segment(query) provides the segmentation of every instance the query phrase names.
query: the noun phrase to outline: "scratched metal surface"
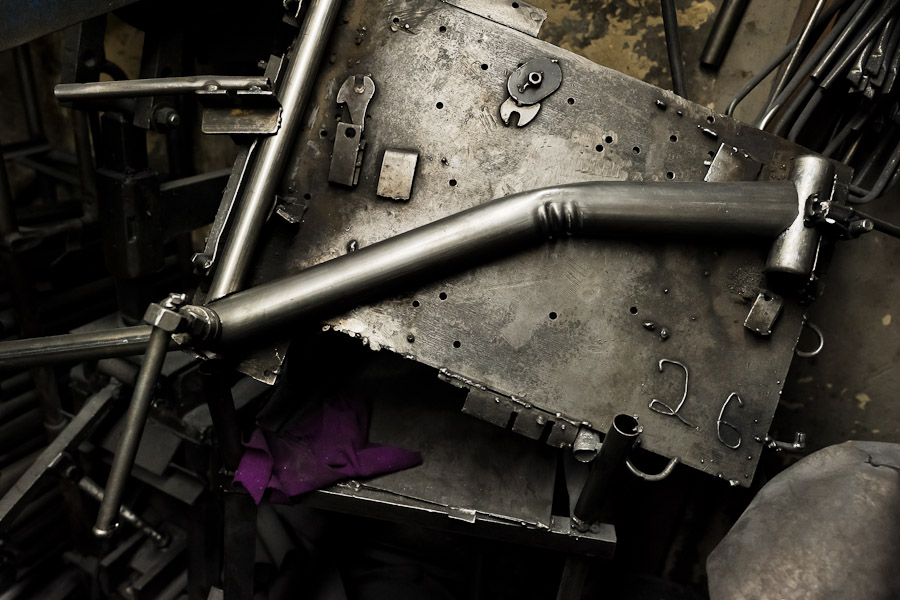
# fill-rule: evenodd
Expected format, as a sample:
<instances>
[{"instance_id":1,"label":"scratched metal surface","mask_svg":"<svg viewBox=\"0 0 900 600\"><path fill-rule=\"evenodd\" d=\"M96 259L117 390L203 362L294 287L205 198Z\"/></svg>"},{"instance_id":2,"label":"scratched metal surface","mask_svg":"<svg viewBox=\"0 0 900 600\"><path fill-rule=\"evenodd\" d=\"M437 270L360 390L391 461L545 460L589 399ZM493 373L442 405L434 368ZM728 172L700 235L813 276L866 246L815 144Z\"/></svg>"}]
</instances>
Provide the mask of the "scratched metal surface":
<instances>
[{"instance_id":1,"label":"scratched metal surface","mask_svg":"<svg viewBox=\"0 0 900 600\"><path fill-rule=\"evenodd\" d=\"M375 2L347 1L282 190L309 205L299 228L272 222L255 281L267 280L342 255L354 239L360 248L496 197L543 186L590 180L703 180L709 156L721 142L742 148L764 164L761 179L785 179L797 147L527 35L436 0ZM505 394L533 407L549 423L539 430L544 437L567 423L584 422L604 431L617 413L636 414L643 426L642 446L706 472L748 485L758 462L760 447L752 438L767 434L801 326L802 309L789 303L769 340L756 338L741 325L761 286L767 243L732 240L601 240L565 239L422 287L329 321L337 329L456 375L464 382ZM340 84L353 73L371 74L377 86L366 127L366 148L358 187L350 189L328 184L327 175L339 107L333 102ZM563 72L563 86L544 102L536 121L521 129L503 127L498 115L508 74L521 63L540 55L559 59ZM410 202L400 203L375 197L380 161L386 148L418 148L420 157ZM681 414L693 427L648 409L653 397L675 406L680 398L684 375L670 364L662 374L656 366L661 358L682 361L690 369L690 389ZM740 428L743 444L734 451L716 439L716 417L730 392L740 393L745 407L730 405L726 419ZM664 342L657 333L664 325L672 335ZM646 320L658 324L655 332L641 326ZM718 140L702 132L701 127L715 131Z\"/></svg>"}]
</instances>

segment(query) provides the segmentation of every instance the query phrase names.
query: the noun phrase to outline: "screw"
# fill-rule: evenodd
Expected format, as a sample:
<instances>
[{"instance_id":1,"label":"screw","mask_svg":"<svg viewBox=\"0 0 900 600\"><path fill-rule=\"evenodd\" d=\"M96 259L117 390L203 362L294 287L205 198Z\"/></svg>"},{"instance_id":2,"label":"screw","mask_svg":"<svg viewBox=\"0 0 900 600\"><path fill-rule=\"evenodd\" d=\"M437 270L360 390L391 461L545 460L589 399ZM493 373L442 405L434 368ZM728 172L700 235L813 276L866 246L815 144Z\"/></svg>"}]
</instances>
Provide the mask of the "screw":
<instances>
[{"instance_id":1,"label":"screw","mask_svg":"<svg viewBox=\"0 0 900 600\"><path fill-rule=\"evenodd\" d=\"M662 340L666 340L670 337L670 333L668 329L664 327L662 328L661 328L659 333L660 337Z\"/></svg>"}]
</instances>

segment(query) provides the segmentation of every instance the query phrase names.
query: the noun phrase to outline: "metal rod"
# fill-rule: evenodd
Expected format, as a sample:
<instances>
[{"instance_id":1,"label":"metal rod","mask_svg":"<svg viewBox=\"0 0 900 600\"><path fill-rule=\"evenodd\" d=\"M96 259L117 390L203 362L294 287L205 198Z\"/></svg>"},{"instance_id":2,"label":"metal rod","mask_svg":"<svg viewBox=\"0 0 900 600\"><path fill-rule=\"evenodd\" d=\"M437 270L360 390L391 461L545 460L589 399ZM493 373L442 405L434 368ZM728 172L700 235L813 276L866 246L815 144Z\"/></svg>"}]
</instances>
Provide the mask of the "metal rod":
<instances>
[{"instance_id":1,"label":"metal rod","mask_svg":"<svg viewBox=\"0 0 900 600\"><path fill-rule=\"evenodd\" d=\"M900 164L900 143L898 143L890 155L887 163L882 166L881 172L869 191L862 198L850 198L849 202L853 204L866 204L879 197L887 186Z\"/></svg>"},{"instance_id":2,"label":"metal rod","mask_svg":"<svg viewBox=\"0 0 900 600\"><path fill-rule=\"evenodd\" d=\"M520 248L558 236L630 232L650 234L760 235L775 238L798 217L798 198L795 186L791 182L653 183L593 182L541 189L494 200L338 258L320 264L292 276L243 291L208 304L206 310L220 325L217 338L226 345L325 310L335 311L339 305L360 301L386 289L393 290L419 276L436 277L438 270L483 263L492 255L508 254Z\"/></svg>"},{"instance_id":3,"label":"metal rod","mask_svg":"<svg viewBox=\"0 0 900 600\"><path fill-rule=\"evenodd\" d=\"M151 326L136 326L110 330L94 331L26 339L0 343L0 371L42 365L61 363L72 363L103 358L141 355L146 349L150 338Z\"/></svg>"},{"instance_id":4,"label":"metal rod","mask_svg":"<svg viewBox=\"0 0 900 600\"><path fill-rule=\"evenodd\" d=\"M58 101L63 102L172 95L200 91L231 91L256 89L265 90L271 88L271 83L267 77L199 75L195 76L171 77L114 81L58 84L54 89L54 95Z\"/></svg>"},{"instance_id":5,"label":"metal rod","mask_svg":"<svg viewBox=\"0 0 900 600\"><path fill-rule=\"evenodd\" d=\"M37 95L31 56L28 44L13 48L13 53L26 119L26 124L31 140L39 139L43 140L45 136Z\"/></svg>"},{"instance_id":6,"label":"metal rod","mask_svg":"<svg viewBox=\"0 0 900 600\"><path fill-rule=\"evenodd\" d=\"M849 67L855 58L882 29L897 7L899 0L891 0L883 9L855 40L853 44L846 50L837 63L821 81L820 87L824 89L829 89L838 78L843 77L844 73Z\"/></svg>"},{"instance_id":7,"label":"metal rod","mask_svg":"<svg viewBox=\"0 0 900 600\"><path fill-rule=\"evenodd\" d=\"M204 376L204 390L220 451L222 463L226 471L233 473L237 470L243 453L241 442L241 434L228 375L229 371L223 361L219 359L214 359L203 362L199 369L200 374Z\"/></svg>"},{"instance_id":8,"label":"metal rod","mask_svg":"<svg viewBox=\"0 0 900 600\"><path fill-rule=\"evenodd\" d=\"M728 50L748 4L750 0L724 0L717 14L711 31L701 54L700 61L701 65L713 68L719 68ZM820 4L825 0L819 0Z\"/></svg>"},{"instance_id":9,"label":"metal rod","mask_svg":"<svg viewBox=\"0 0 900 600\"><path fill-rule=\"evenodd\" d=\"M158 547L165 547L170 540L168 535L159 531L145 521L124 504L119 507L119 514L123 519L152 540ZM104 490L95 482L86 476L82 476L77 482L78 487L88 495L97 501L102 503L105 496Z\"/></svg>"},{"instance_id":10,"label":"metal rod","mask_svg":"<svg viewBox=\"0 0 900 600\"><path fill-rule=\"evenodd\" d=\"M319 65L342 0L312 0L290 56L287 72L277 94L282 106L281 126L278 133L261 141L245 187L236 205L221 257L215 270L207 298L214 300L241 289L264 223L271 209L286 161L293 147L295 137L300 128L304 109L316 78Z\"/></svg>"},{"instance_id":11,"label":"metal rod","mask_svg":"<svg viewBox=\"0 0 900 600\"><path fill-rule=\"evenodd\" d=\"M674 93L686 99L688 98L683 56L678 29L677 14L674 4L674 0L661 0L661 8L669 63Z\"/></svg>"},{"instance_id":12,"label":"metal rod","mask_svg":"<svg viewBox=\"0 0 900 600\"><path fill-rule=\"evenodd\" d=\"M159 328L153 328L142 365L135 386L133 397L126 414L122 437L114 457L104 495L93 531L96 536L102 538L111 536L117 526L117 518L128 479L130 475L153 398L156 384L164 362L171 334Z\"/></svg>"},{"instance_id":13,"label":"metal rod","mask_svg":"<svg viewBox=\"0 0 900 600\"><path fill-rule=\"evenodd\" d=\"M637 419L630 415L618 414L614 419L602 443L598 454L592 463L588 477L580 494L573 512L573 521L577 529L584 531L600 518L605 502L621 475L625 470L625 462L641 431Z\"/></svg>"},{"instance_id":14,"label":"metal rod","mask_svg":"<svg viewBox=\"0 0 900 600\"><path fill-rule=\"evenodd\" d=\"M864 16L875 0L856 0L847 11L842 14L832 29L819 43L797 70L795 74L778 95L768 106L764 108L754 125L760 129L764 129L775 115L803 82L810 70L826 61L830 60L836 39L843 34L852 30Z\"/></svg>"},{"instance_id":15,"label":"metal rod","mask_svg":"<svg viewBox=\"0 0 900 600\"><path fill-rule=\"evenodd\" d=\"M9 235L18 231L18 225L15 212L14 203L5 162L3 155L0 152L0 237L4 238Z\"/></svg>"},{"instance_id":16,"label":"metal rod","mask_svg":"<svg viewBox=\"0 0 900 600\"><path fill-rule=\"evenodd\" d=\"M813 8L795 47L789 59L770 94L770 100L775 98L781 91L793 75L796 70L800 65L803 52L807 49L807 44L812 38L812 34L816 27L816 23L826 4L826 0L817 0L816 4Z\"/></svg>"}]
</instances>

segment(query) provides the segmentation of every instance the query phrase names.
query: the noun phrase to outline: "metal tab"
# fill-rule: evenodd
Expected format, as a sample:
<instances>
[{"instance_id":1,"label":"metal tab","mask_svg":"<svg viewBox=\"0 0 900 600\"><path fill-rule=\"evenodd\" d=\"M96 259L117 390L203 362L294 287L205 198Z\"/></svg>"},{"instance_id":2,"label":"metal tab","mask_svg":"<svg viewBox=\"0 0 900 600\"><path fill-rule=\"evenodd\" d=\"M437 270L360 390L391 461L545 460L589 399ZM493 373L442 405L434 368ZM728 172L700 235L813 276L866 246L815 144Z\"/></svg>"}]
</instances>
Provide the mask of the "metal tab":
<instances>
[{"instance_id":1,"label":"metal tab","mask_svg":"<svg viewBox=\"0 0 900 600\"><path fill-rule=\"evenodd\" d=\"M784 301L782 297L766 292L761 292L754 302L748 315L744 323L744 327L762 337L769 337L772 333L772 329L781 312L784 305Z\"/></svg>"},{"instance_id":2,"label":"metal tab","mask_svg":"<svg viewBox=\"0 0 900 600\"><path fill-rule=\"evenodd\" d=\"M417 150L387 149L384 154L377 190L377 196L400 200L409 200L419 154Z\"/></svg>"},{"instance_id":3,"label":"metal tab","mask_svg":"<svg viewBox=\"0 0 900 600\"><path fill-rule=\"evenodd\" d=\"M345 123L338 123L328 180L342 185L353 186L357 185L365 142L361 142L362 126Z\"/></svg>"},{"instance_id":4,"label":"metal tab","mask_svg":"<svg viewBox=\"0 0 900 600\"><path fill-rule=\"evenodd\" d=\"M737 181L753 181L757 179L763 164L754 159L747 153L737 148L723 143L719 148L705 176L703 181L712 182Z\"/></svg>"}]
</instances>

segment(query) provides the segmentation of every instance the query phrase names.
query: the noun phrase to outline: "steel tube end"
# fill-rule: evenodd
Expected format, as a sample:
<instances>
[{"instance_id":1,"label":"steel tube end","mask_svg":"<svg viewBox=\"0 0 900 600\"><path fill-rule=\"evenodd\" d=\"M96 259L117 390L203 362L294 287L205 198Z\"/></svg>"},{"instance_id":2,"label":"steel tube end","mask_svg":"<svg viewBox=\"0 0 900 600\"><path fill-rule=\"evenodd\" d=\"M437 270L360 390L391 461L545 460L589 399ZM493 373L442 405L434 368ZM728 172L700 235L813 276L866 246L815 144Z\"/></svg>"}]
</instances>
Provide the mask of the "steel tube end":
<instances>
[{"instance_id":1,"label":"steel tube end","mask_svg":"<svg viewBox=\"0 0 900 600\"><path fill-rule=\"evenodd\" d=\"M621 435L628 437L637 437L642 431L637 419L633 416L625 414L618 414L613 421L613 428Z\"/></svg>"},{"instance_id":2,"label":"steel tube end","mask_svg":"<svg viewBox=\"0 0 900 600\"><path fill-rule=\"evenodd\" d=\"M115 532L118 528L119 525L118 522L114 522L108 527L96 525L91 529L96 538L106 539L110 538Z\"/></svg>"}]
</instances>

